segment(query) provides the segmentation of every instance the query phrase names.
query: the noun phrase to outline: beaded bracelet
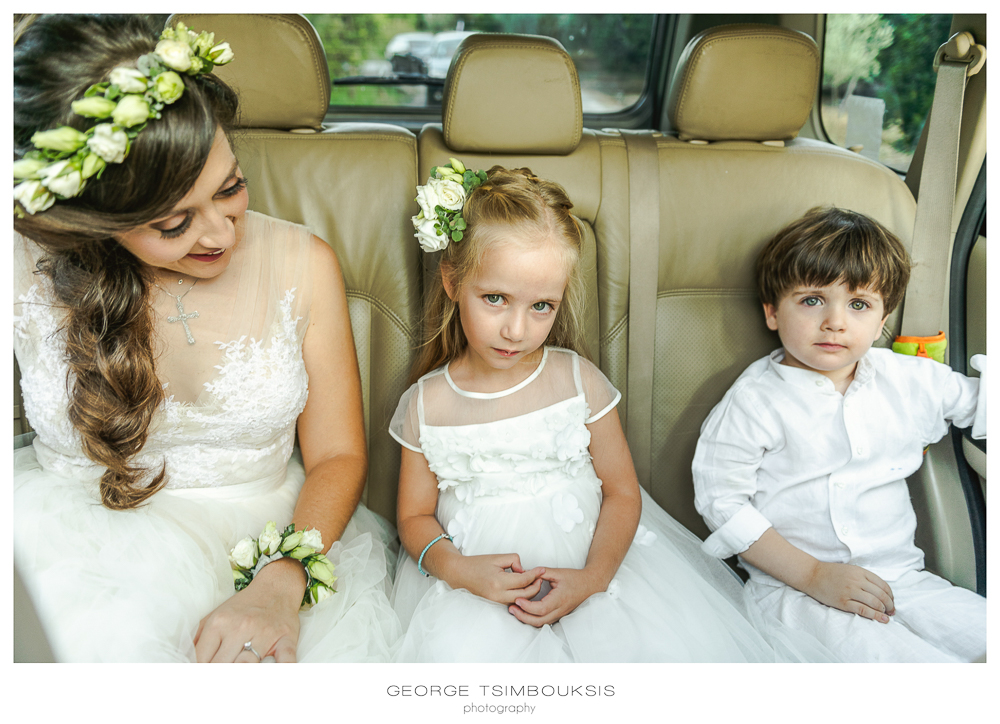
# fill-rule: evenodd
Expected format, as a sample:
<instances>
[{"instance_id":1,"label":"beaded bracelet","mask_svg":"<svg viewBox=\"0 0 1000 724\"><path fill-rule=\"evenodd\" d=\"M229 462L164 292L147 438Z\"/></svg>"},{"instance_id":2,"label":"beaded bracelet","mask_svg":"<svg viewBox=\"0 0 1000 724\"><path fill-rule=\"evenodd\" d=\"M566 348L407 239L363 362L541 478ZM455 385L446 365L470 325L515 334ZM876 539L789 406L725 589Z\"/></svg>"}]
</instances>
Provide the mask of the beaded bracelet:
<instances>
[{"instance_id":1,"label":"beaded bracelet","mask_svg":"<svg viewBox=\"0 0 1000 724\"><path fill-rule=\"evenodd\" d=\"M422 566L422 562L428 550L436 543L442 539L447 539L452 542L453 537L445 533L442 533L427 544L421 553L418 560L418 571L426 577L430 577L430 574L423 570Z\"/></svg>"}]
</instances>

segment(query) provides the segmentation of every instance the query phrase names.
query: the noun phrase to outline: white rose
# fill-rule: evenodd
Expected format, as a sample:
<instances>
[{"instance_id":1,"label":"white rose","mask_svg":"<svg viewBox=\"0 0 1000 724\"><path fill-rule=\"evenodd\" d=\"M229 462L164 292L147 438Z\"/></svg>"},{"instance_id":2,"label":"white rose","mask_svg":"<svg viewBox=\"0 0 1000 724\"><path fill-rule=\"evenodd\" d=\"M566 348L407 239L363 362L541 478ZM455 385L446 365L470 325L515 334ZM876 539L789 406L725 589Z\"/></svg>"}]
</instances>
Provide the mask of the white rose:
<instances>
[{"instance_id":1,"label":"white rose","mask_svg":"<svg viewBox=\"0 0 1000 724\"><path fill-rule=\"evenodd\" d=\"M233 60L234 54L228 42L224 42L211 49L208 55L209 59L216 65L223 65Z\"/></svg>"},{"instance_id":2,"label":"white rose","mask_svg":"<svg viewBox=\"0 0 1000 724\"><path fill-rule=\"evenodd\" d=\"M105 123L95 126L92 136L87 141L88 147L105 161L109 163L120 163L124 160L128 144L128 137L123 130L110 123Z\"/></svg>"},{"instance_id":3,"label":"white rose","mask_svg":"<svg viewBox=\"0 0 1000 724\"><path fill-rule=\"evenodd\" d=\"M438 179L430 179L427 186L432 186L437 199L437 204L450 211L454 211L461 210L464 204L466 196L464 188L461 184L450 180ZM434 216L432 206L430 215L425 210L425 216Z\"/></svg>"},{"instance_id":4,"label":"white rose","mask_svg":"<svg viewBox=\"0 0 1000 724\"><path fill-rule=\"evenodd\" d=\"M54 196L37 180L28 180L14 187L14 199L19 202L26 211L31 214L45 210L52 206L55 201Z\"/></svg>"},{"instance_id":5,"label":"white rose","mask_svg":"<svg viewBox=\"0 0 1000 724\"><path fill-rule=\"evenodd\" d=\"M257 556L257 545L253 538L248 536L239 542L234 548L229 558L232 567L243 569L252 569L256 562Z\"/></svg>"},{"instance_id":6,"label":"white rose","mask_svg":"<svg viewBox=\"0 0 1000 724\"><path fill-rule=\"evenodd\" d=\"M326 558L309 561L307 568L310 575L315 581L319 581L327 586L332 587L337 578L333 575L335 567Z\"/></svg>"},{"instance_id":7,"label":"white rose","mask_svg":"<svg viewBox=\"0 0 1000 724\"><path fill-rule=\"evenodd\" d=\"M43 179L42 183L53 193L66 198L71 198L77 195L85 184L80 170L70 164L67 159L50 165L41 171Z\"/></svg>"},{"instance_id":8,"label":"white rose","mask_svg":"<svg viewBox=\"0 0 1000 724\"><path fill-rule=\"evenodd\" d=\"M270 521L266 525L258 539L258 543L261 555L270 556L277 552L279 546L281 541L281 537L274 522Z\"/></svg>"},{"instance_id":9,"label":"white rose","mask_svg":"<svg viewBox=\"0 0 1000 724\"><path fill-rule=\"evenodd\" d=\"M416 200L423 214L426 219L436 219L435 206L441 204L435 187L431 185L430 181L435 181L432 178L427 185L417 187L417 193Z\"/></svg>"},{"instance_id":10,"label":"white rose","mask_svg":"<svg viewBox=\"0 0 1000 724\"><path fill-rule=\"evenodd\" d=\"M115 123L121 126L130 127L140 124L147 120L150 114L150 108L148 103L142 96L130 94L123 97L118 103L111 115Z\"/></svg>"},{"instance_id":11,"label":"white rose","mask_svg":"<svg viewBox=\"0 0 1000 724\"><path fill-rule=\"evenodd\" d=\"M302 538L300 542L300 547L310 548L314 551L318 551L322 549L322 534L316 529L311 529L303 532Z\"/></svg>"},{"instance_id":12,"label":"white rose","mask_svg":"<svg viewBox=\"0 0 1000 724\"><path fill-rule=\"evenodd\" d=\"M415 229L415 235L422 249L426 252L431 252L443 250L448 246L449 240L445 235L437 233L434 227L437 218L422 218L416 217L410 217Z\"/></svg>"},{"instance_id":13,"label":"white rose","mask_svg":"<svg viewBox=\"0 0 1000 724\"><path fill-rule=\"evenodd\" d=\"M36 175L42 169L49 164L47 161L40 159L21 159L13 163L13 178L28 178Z\"/></svg>"},{"instance_id":14,"label":"white rose","mask_svg":"<svg viewBox=\"0 0 1000 724\"><path fill-rule=\"evenodd\" d=\"M281 545L280 551L287 553L291 551L297 547L301 541L303 535L302 531L294 531L286 537Z\"/></svg>"},{"instance_id":15,"label":"white rose","mask_svg":"<svg viewBox=\"0 0 1000 724\"><path fill-rule=\"evenodd\" d=\"M154 51L163 64L175 70L183 72L188 70L191 66L193 53L188 43L176 40L160 40Z\"/></svg>"},{"instance_id":16,"label":"white rose","mask_svg":"<svg viewBox=\"0 0 1000 724\"><path fill-rule=\"evenodd\" d=\"M147 79L139 70L125 67L118 67L111 71L110 78L110 82L119 87L120 90L126 93L139 93L144 92L147 86Z\"/></svg>"},{"instance_id":17,"label":"white rose","mask_svg":"<svg viewBox=\"0 0 1000 724\"><path fill-rule=\"evenodd\" d=\"M309 588L312 604L317 604L330 597L334 592L331 588L319 582L315 582Z\"/></svg>"}]
</instances>

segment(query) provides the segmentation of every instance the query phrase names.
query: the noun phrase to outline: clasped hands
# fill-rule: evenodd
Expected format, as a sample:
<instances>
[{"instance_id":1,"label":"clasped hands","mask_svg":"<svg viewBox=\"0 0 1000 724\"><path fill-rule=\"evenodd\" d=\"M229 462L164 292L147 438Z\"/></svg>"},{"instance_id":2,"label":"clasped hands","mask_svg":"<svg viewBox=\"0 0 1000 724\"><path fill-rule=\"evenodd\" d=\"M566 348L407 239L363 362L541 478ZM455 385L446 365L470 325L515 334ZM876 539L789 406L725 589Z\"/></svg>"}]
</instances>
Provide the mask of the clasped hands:
<instances>
[{"instance_id":1,"label":"clasped hands","mask_svg":"<svg viewBox=\"0 0 1000 724\"><path fill-rule=\"evenodd\" d=\"M506 604L510 613L521 622L537 627L553 623L574 610L591 595L605 590L586 569L551 568L539 567L524 571L517 553L493 555L463 556L448 580L453 588L463 588L486 599ZM544 580L550 584L551 590L542 598L536 601L531 600L540 592Z\"/></svg>"}]
</instances>

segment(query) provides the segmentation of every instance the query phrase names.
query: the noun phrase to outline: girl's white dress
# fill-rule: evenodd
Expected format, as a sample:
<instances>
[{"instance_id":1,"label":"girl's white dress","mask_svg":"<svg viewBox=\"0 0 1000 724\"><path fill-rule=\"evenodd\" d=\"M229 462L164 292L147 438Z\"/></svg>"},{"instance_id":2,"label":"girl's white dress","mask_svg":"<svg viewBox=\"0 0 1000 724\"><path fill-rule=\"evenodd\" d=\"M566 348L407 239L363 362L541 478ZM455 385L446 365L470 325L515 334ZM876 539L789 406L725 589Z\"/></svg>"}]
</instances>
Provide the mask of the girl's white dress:
<instances>
[{"instance_id":1,"label":"girl's white dress","mask_svg":"<svg viewBox=\"0 0 1000 724\"><path fill-rule=\"evenodd\" d=\"M403 395L389 430L407 448L422 453L440 482L436 516L464 555L517 553L525 570L538 566L584 568L601 506L601 485L591 461L588 424L597 421L616 405L621 396L595 366L570 351L547 347L536 370L517 386L498 393L470 393L456 386L445 365L420 379ZM739 580L724 563L701 552L700 541L643 492L641 521L631 547L606 592L595 594L558 622L538 628L521 623L501 605L419 573L415 561L403 550L391 598L406 631L396 661L527 662L686 662L773 661L777 659L827 658L821 647L782 641L776 649L749 623Z\"/></svg>"},{"instance_id":2,"label":"girl's white dress","mask_svg":"<svg viewBox=\"0 0 1000 724\"><path fill-rule=\"evenodd\" d=\"M156 297L158 368L168 398L154 418L148 440L135 462L153 471L165 466L167 485L146 504L130 511L113 511L101 506L97 486L102 471L82 453L80 437L69 421L62 310L55 304L48 277L32 272L41 250L15 233L14 339L27 415L37 434L31 446L15 451L13 510L15 558L60 661L193 661L193 639L201 619L235 592L227 553L243 536L257 536L268 519L287 526L305 475L293 447L296 421L309 393L301 343L309 323L311 238L306 228L247 212L242 243L233 252L230 267L211 283L199 284L183 299L186 311L200 314L188 322L197 343L188 345L181 322L165 323L167 314L176 314L173 298ZM383 519L360 506L328 556L336 567L337 593L302 615L298 654L299 661L386 661L401 632L387 598L395 561L394 530Z\"/></svg>"}]
</instances>

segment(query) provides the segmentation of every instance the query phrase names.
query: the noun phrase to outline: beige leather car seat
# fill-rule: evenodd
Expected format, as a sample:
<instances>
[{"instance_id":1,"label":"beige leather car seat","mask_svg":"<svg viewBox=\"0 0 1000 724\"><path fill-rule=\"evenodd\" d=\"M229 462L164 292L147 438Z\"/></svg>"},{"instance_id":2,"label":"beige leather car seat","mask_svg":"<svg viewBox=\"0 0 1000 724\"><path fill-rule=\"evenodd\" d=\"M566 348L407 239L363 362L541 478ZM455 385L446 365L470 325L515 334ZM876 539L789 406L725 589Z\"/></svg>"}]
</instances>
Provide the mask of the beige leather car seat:
<instances>
[{"instance_id":1,"label":"beige leather car seat","mask_svg":"<svg viewBox=\"0 0 1000 724\"><path fill-rule=\"evenodd\" d=\"M754 289L753 270L758 251L777 230L816 205L834 205L865 213L882 222L909 246L915 209L911 192L890 169L854 153L816 140L795 138L817 96L820 56L814 40L804 34L773 26L739 25L714 28L693 37L684 52L669 95L669 116L678 136L657 138L659 174L659 217L659 242L653 260L658 269L655 298L643 302L655 305L654 357L648 490L667 511L702 538L709 532L694 508L690 467L701 424L735 379L751 362L781 345L776 334L767 330ZM887 345L899 326L894 312L885 329L881 345ZM608 288L621 290L628 282L622 277ZM601 300L604 304L620 304L620 300Z\"/></svg>"},{"instance_id":2,"label":"beige leather car seat","mask_svg":"<svg viewBox=\"0 0 1000 724\"><path fill-rule=\"evenodd\" d=\"M307 226L335 249L344 275L354 338L361 374L369 455L369 475L364 500L369 507L394 522L400 449L387 433L388 423L404 388L414 354L421 307L421 262L408 217L416 214L416 138L406 129L385 124L353 123L323 125L331 94L325 52L314 28L301 15L175 15L194 29L212 29L217 39L229 41L238 61L218 68L217 74L236 89L241 98L241 130L236 135L234 149L247 176L252 209Z\"/></svg>"}]
</instances>

